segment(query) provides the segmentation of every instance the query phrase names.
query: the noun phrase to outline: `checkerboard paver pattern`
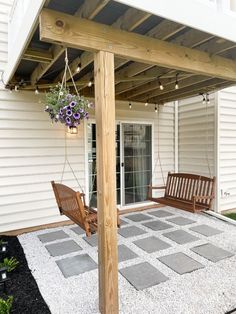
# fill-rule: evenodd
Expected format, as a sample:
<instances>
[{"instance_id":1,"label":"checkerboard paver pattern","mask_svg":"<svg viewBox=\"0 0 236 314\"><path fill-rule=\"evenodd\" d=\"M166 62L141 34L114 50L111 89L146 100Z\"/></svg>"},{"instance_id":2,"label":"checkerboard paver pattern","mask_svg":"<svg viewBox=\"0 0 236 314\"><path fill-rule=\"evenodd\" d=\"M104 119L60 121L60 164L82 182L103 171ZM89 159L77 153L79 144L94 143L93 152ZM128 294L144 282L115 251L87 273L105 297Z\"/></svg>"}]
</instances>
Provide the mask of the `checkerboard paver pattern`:
<instances>
[{"instance_id":1,"label":"checkerboard paver pattern","mask_svg":"<svg viewBox=\"0 0 236 314\"><path fill-rule=\"evenodd\" d=\"M160 209L146 212L126 215L125 220L121 219L121 228L118 229L118 240L120 240L118 247L118 262L122 263L119 272L136 290L142 290L159 284L171 278L170 273L166 276L162 267L161 273L155 261L152 266L149 261L152 259L161 263L176 273L182 275L199 270L204 267L208 267L208 264L204 264L203 260L217 262L223 259L231 257L232 253L210 243L211 238L223 232L206 224L198 224L192 215L188 218L174 212L169 208L165 210ZM42 243L61 271L62 275L66 278L73 276L78 276L83 273L97 269L97 259L94 260L94 253L97 254L98 236L95 234L87 238L83 229L79 226L69 227L69 232L61 230L39 234L38 238ZM197 261L192 254L200 255L201 257L201 263ZM207 243L199 245L198 241L205 239ZM186 244L189 249L182 251ZM171 254L167 254L169 249L172 249ZM193 252L190 257L188 251L189 250ZM128 264L125 268L126 263L130 263L131 261L132 265ZM132 238L138 236L138 240Z\"/></svg>"}]
</instances>

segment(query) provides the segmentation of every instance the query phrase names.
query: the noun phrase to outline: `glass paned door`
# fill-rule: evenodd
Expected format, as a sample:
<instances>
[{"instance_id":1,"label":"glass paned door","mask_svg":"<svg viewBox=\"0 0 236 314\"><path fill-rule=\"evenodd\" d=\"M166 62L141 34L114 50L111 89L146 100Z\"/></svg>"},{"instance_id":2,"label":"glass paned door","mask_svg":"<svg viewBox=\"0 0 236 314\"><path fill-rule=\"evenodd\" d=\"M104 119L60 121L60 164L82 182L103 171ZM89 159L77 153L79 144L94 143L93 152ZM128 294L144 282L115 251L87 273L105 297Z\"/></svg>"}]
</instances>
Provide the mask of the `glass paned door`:
<instances>
[{"instance_id":1,"label":"glass paned door","mask_svg":"<svg viewBox=\"0 0 236 314\"><path fill-rule=\"evenodd\" d=\"M150 182L152 167L152 126L144 124L126 124L122 124L123 152L123 165L122 169L123 173L123 201L124 205L140 202L147 200L147 188Z\"/></svg>"},{"instance_id":2,"label":"glass paned door","mask_svg":"<svg viewBox=\"0 0 236 314\"><path fill-rule=\"evenodd\" d=\"M97 207L97 181L96 172L97 174L96 167L96 126L94 123L90 123L87 125L88 141L88 163L89 167L88 171L89 179L89 206L96 207ZM121 166L120 161L120 125L117 125L116 128L116 178L117 200L117 204L120 204L121 187L120 186L121 179L120 178L120 170Z\"/></svg>"},{"instance_id":3,"label":"glass paned door","mask_svg":"<svg viewBox=\"0 0 236 314\"><path fill-rule=\"evenodd\" d=\"M147 187L150 182L152 165L152 125L140 124L122 123L116 125L116 177L117 199L117 204L125 205L145 201L147 198ZM90 123L87 125L88 135L88 158L89 190L89 205L97 208L97 191L96 168L96 127L94 123Z\"/></svg>"}]
</instances>

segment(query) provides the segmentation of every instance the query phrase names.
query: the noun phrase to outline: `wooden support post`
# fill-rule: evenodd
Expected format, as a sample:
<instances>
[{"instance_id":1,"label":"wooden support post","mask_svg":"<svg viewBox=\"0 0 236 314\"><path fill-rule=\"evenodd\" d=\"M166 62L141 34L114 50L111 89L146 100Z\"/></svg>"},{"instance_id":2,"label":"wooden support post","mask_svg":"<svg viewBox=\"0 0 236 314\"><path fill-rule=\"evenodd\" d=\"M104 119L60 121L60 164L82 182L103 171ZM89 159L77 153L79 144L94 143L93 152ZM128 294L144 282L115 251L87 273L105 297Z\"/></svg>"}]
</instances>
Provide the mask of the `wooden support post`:
<instances>
[{"instance_id":1,"label":"wooden support post","mask_svg":"<svg viewBox=\"0 0 236 314\"><path fill-rule=\"evenodd\" d=\"M118 314L118 281L117 224L116 195L116 168L115 145L115 102L114 79L114 57L113 53L100 51L95 54L94 64L95 80L95 106L96 128L97 160L97 180L98 202L98 246L99 268L99 307L102 314Z\"/></svg>"}]
</instances>

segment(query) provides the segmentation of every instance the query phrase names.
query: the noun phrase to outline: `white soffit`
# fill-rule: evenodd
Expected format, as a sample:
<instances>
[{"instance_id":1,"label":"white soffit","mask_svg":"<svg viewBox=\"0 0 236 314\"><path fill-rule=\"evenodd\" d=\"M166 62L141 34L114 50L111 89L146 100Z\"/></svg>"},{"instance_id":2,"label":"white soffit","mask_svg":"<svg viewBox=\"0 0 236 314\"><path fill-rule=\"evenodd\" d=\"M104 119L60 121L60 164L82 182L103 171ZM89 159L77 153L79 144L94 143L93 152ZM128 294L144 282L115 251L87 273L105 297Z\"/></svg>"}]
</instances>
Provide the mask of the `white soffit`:
<instances>
[{"instance_id":1,"label":"white soffit","mask_svg":"<svg viewBox=\"0 0 236 314\"><path fill-rule=\"evenodd\" d=\"M198 0L177 0L144 0L114 0L121 3L122 3L140 10L148 12L166 19L176 22L211 34L231 41L236 42L236 11L235 16L228 14L220 8L218 10L217 3L215 6L209 2L208 0L209 4L205 4ZM220 0L223 1L229 1L227 0Z\"/></svg>"}]
</instances>

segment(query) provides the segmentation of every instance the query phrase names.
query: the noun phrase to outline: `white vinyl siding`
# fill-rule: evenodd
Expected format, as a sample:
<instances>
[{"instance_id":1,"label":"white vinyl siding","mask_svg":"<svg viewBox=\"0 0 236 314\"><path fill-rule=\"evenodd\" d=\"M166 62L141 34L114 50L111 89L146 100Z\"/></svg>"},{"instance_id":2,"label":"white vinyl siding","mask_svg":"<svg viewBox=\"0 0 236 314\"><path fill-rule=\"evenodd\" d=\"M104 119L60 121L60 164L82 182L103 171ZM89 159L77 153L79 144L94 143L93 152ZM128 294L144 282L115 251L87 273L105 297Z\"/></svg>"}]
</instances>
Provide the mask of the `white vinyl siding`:
<instances>
[{"instance_id":1,"label":"white vinyl siding","mask_svg":"<svg viewBox=\"0 0 236 314\"><path fill-rule=\"evenodd\" d=\"M206 105L202 103L202 97L200 96L179 101L178 118L179 122L178 133L179 139L178 143L179 161L178 167L180 172L199 174L207 176L211 176L215 175L215 124L216 126L215 117L215 105L214 94L210 98L210 103L206 112ZM207 157L208 155L208 158L211 171L209 172Z\"/></svg>"},{"instance_id":2,"label":"white vinyl siding","mask_svg":"<svg viewBox=\"0 0 236 314\"><path fill-rule=\"evenodd\" d=\"M65 217L59 216L56 204L50 183L51 180L60 181L64 160L65 146L64 138L65 134L63 126L57 125L51 125L48 114L44 112L43 105L37 101L39 98L30 92L10 93L6 91L1 91L0 94L0 232L65 220ZM81 124L77 135L73 135L67 134L68 156L70 162L84 190L85 188L85 163L84 126ZM67 166L65 170L64 183L74 188L79 189L73 175Z\"/></svg>"},{"instance_id":3,"label":"white vinyl siding","mask_svg":"<svg viewBox=\"0 0 236 314\"><path fill-rule=\"evenodd\" d=\"M7 63L7 59L8 41L8 25L9 15L13 1L11 0L0 0L0 71L4 71L5 68Z\"/></svg>"},{"instance_id":4,"label":"white vinyl siding","mask_svg":"<svg viewBox=\"0 0 236 314\"><path fill-rule=\"evenodd\" d=\"M230 87L232 88L225 89L220 92L218 97L219 111L219 176L220 180L219 184L220 202L220 210L226 210L236 208L236 87Z\"/></svg>"}]
</instances>

